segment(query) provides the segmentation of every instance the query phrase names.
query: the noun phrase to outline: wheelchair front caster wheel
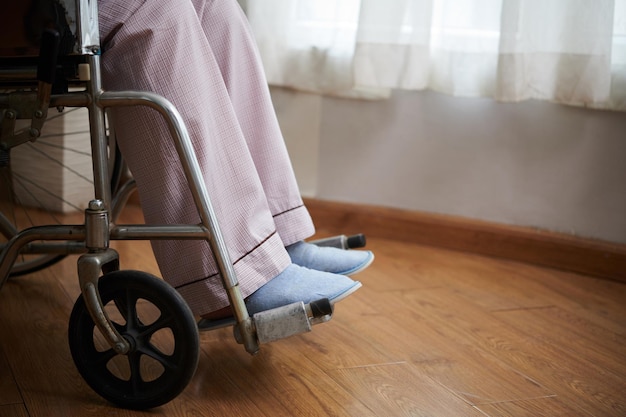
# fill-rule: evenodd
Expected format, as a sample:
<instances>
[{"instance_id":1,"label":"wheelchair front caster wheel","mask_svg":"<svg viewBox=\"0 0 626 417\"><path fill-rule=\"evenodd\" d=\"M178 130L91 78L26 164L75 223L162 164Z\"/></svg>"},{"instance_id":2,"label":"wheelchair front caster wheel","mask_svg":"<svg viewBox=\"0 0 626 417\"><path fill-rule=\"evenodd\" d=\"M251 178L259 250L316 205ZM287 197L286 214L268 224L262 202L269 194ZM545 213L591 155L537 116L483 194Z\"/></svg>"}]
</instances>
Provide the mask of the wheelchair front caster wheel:
<instances>
[{"instance_id":1,"label":"wheelchair front caster wheel","mask_svg":"<svg viewBox=\"0 0 626 417\"><path fill-rule=\"evenodd\" d=\"M116 271L99 278L98 287L104 309L117 331L130 343L131 349L126 355L117 354L104 339L91 317L82 296L76 301L70 317L68 335L71 354L79 372L90 387L103 398L120 407L132 409L148 409L167 403L178 395L188 384L196 370L199 357L199 334L193 314L179 293L161 279L140 271Z\"/></svg>"}]
</instances>

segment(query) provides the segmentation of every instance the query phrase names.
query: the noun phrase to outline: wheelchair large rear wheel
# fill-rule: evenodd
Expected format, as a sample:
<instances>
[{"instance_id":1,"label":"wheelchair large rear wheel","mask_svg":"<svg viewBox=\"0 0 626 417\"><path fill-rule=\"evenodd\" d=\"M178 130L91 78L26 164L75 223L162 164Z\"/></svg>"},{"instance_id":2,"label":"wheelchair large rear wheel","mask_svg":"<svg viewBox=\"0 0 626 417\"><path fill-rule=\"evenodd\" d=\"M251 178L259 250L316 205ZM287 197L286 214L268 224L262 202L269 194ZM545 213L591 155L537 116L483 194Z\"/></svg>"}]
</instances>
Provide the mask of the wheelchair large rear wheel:
<instances>
[{"instance_id":1,"label":"wheelchair large rear wheel","mask_svg":"<svg viewBox=\"0 0 626 417\"><path fill-rule=\"evenodd\" d=\"M89 386L99 395L118 406L133 409L148 409L167 403L178 395L188 384L196 370L199 354L199 334L193 314L179 293L166 283L150 274L138 271L117 271L104 275L99 281L99 292L106 312L115 327L131 345L131 350L125 355L117 354L104 339L95 325L81 295L77 300L70 317L68 334L71 353L78 370Z\"/></svg>"}]
</instances>

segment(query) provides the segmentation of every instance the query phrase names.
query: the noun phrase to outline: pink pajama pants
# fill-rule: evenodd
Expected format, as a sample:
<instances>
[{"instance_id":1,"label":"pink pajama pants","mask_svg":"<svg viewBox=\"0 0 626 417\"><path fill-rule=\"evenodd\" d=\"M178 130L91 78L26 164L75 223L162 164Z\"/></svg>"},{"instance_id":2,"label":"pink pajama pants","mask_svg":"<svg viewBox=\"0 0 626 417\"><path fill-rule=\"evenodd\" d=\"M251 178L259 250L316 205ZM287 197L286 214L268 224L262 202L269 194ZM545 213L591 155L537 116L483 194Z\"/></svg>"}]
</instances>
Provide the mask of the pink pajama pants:
<instances>
[{"instance_id":1,"label":"pink pajama pants","mask_svg":"<svg viewBox=\"0 0 626 417\"><path fill-rule=\"evenodd\" d=\"M235 0L100 0L99 8L101 40L103 47L103 83L105 90L138 90L158 93L172 102L182 115L191 136L211 199L244 296L248 296L287 267L290 261L284 246L310 236L314 231L312 221L302 201L274 111L257 51L245 17ZM199 217L166 126L157 112L146 108L131 107L117 110L114 118L120 148L136 180L146 222L153 224L183 223L198 224ZM163 278L181 293L197 316L228 306L228 301L208 243L203 241L153 241L152 245Z\"/></svg>"}]
</instances>

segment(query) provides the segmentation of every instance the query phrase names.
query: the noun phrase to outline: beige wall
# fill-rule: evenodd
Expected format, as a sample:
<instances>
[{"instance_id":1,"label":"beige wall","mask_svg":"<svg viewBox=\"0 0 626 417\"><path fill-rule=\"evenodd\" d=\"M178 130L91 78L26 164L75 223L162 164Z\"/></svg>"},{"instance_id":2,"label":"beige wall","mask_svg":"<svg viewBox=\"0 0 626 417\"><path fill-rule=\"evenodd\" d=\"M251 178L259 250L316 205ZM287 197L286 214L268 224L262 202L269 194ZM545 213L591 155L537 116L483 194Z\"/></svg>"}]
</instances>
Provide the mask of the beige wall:
<instances>
[{"instance_id":1,"label":"beige wall","mask_svg":"<svg viewBox=\"0 0 626 417\"><path fill-rule=\"evenodd\" d=\"M273 88L271 92L303 195L330 200L387 206L466 217L507 224L532 227L610 241L626 243L626 113L587 110L544 102L500 103L487 99L454 98L433 92L395 92L390 100L362 101L326 97Z\"/></svg>"},{"instance_id":2,"label":"beige wall","mask_svg":"<svg viewBox=\"0 0 626 417\"><path fill-rule=\"evenodd\" d=\"M368 101L332 98L272 88L273 99L303 195L330 200L386 206L451 215L562 232L626 244L626 114L582 109L544 102L498 103L488 99L455 98L431 92L395 92L390 100ZM38 164L29 164L29 174L45 187L44 195L56 194L82 207L92 194L91 185L72 173L59 173L59 178ZM57 128L81 131L86 118L76 113ZM79 161L74 153L61 152L60 158L72 161L85 176L90 176L90 165ZM88 136L70 134L71 139L88 148Z\"/></svg>"}]
</instances>

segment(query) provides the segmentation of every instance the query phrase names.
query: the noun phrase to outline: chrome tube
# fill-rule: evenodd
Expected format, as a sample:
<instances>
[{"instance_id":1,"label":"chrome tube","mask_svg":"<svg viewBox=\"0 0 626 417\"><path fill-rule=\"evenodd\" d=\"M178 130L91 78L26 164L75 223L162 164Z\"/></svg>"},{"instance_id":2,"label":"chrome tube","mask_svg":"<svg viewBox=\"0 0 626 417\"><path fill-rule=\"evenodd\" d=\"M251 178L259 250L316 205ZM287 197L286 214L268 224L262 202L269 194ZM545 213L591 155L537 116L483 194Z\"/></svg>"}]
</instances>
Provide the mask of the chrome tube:
<instances>
[{"instance_id":1,"label":"chrome tube","mask_svg":"<svg viewBox=\"0 0 626 417\"><path fill-rule=\"evenodd\" d=\"M110 235L110 240L171 240L175 239L180 240L197 240L206 239L208 231L203 225L178 225L168 224L166 225L116 225L111 228Z\"/></svg>"},{"instance_id":2,"label":"chrome tube","mask_svg":"<svg viewBox=\"0 0 626 417\"><path fill-rule=\"evenodd\" d=\"M108 161L108 145L106 137L104 109L100 107L97 99L94 99L86 106L89 112L89 117L91 138L92 160L95 199L103 201L105 210L111 210L111 198L110 179ZM89 66L91 81L88 85L88 91L89 95L95 98L102 94L101 85L100 60L100 55L87 56Z\"/></svg>"},{"instance_id":3,"label":"chrome tube","mask_svg":"<svg viewBox=\"0 0 626 417\"><path fill-rule=\"evenodd\" d=\"M56 240L85 241L85 227L82 225L56 225L54 226L38 226L25 229L10 239L3 251L0 254L0 290L8 278L11 269L20 252L21 248L32 241L41 240Z\"/></svg>"}]
</instances>

